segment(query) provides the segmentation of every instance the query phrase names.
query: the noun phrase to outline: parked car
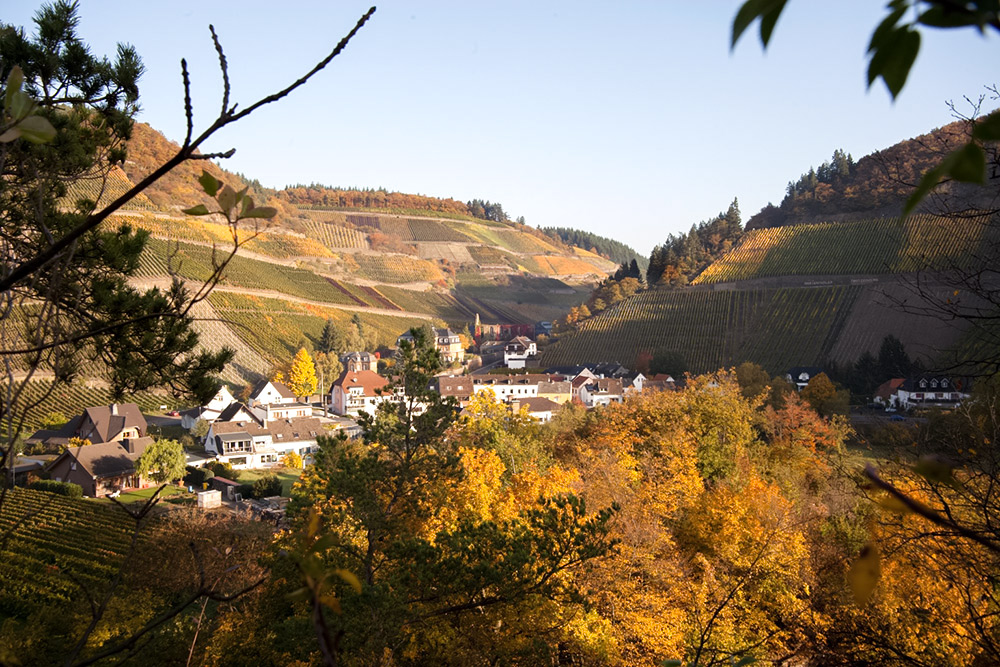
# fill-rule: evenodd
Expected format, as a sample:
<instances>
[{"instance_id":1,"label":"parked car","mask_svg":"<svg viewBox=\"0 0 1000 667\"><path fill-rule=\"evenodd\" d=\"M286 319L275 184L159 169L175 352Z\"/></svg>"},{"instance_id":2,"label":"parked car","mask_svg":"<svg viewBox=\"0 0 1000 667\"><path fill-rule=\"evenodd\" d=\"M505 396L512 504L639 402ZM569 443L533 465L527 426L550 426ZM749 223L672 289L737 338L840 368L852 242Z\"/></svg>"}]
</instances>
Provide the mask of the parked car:
<instances>
[{"instance_id":1,"label":"parked car","mask_svg":"<svg viewBox=\"0 0 1000 667\"><path fill-rule=\"evenodd\" d=\"M906 418L904 416L897 414L890 416L890 421L897 422L901 422L905 421Z\"/></svg>"},{"instance_id":2,"label":"parked car","mask_svg":"<svg viewBox=\"0 0 1000 667\"><path fill-rule=\"evenodd\" d=\"M170 410L172 411L166 412L167 416L177 417L181 415L180 414L179 411L175 410Z\"/></svg>"}]
</instances>

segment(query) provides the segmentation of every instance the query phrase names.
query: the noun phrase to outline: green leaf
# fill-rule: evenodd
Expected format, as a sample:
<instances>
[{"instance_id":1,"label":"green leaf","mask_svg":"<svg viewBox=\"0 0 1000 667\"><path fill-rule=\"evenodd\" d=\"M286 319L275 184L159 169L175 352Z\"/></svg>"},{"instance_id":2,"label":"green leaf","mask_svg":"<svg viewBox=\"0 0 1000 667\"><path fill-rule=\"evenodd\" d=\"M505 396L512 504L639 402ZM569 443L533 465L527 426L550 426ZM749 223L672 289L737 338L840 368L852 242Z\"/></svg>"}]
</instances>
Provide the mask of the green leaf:
<instances>
[{"instance_id":1,"label":"green leaf","mask_svg":"<svg viewBox=\"0 0 1000 667\"><path fill-rule=\"evenodd\" d=\"M860 606L865 604L870 598L876 587L880 574L880 556L875 544L869 543L862 550L858 558L851 567L847 575L849 584L854 595L856 603Z\"/></svg>"},{"instance_id":2,"label":"green leaf","mask_svg":"<svg viewBox=\"0 0 1000 667\"><path fill-rule=\"evenodd\" d=\"M982 119L976 122L972 134L973 138L983 141L1000 141L1000 111L995 111Z\"/></svg>"},{"instance_id":3,"label":"green leaf","mask_svg":"<svg viewBox=\"0 0 1000 667\"><path fill-rule=\"evenodd\" d=\"M979 21L973 13L963 9L957 2L955 5L945 6L934 5L922 13L917 20L921 24L937 28L955 28L979 25Z\"/></svg>"},{"instance_id":4,"label":"green leaf","mask_svg":"<svg viewBox=\"0 0 1000 667\"><path fill-rule=\"evenodd\" d=\"M6 131L0 134L0 143L8 143L20 138L21 134L19 127L15 126L10 128Z\"/></svg>"},{"instance_id":5,"label":"green leaf","mask_svg":"<svg viewBox=\"0 0 1000 667\"><path fill-rule=\"evenodd\" d=\"M10 103L8 111L15 121L26 118L31 113L35 106L34 101L26 94L21 91L15 91L10 96Z\"/></svg>"},{"instance_id":6,"label":"green leaf","mask_svg":"<svg viewBox=\"0 0 1000 667\"><path fill-rule=\"evenodd\" d=\"M302 587L288 594L287 597L291 602L308 602L311 598L311 590L307 587Z\"/></svg>"},{"instance_id":7,"label":"green leaf","mask_svg":"<svg viewBox=\"0 0 1000 667\"><path fill-rule=\"evenodd\" d=\"M762 44L766 49L777 21L786 4L786 0L747 0L739 9L733 21L731 43L731 48L735 48L735 46L744 32L753 22L759 18L761 22L760 33Z\"/></svg>"},{"instance_id":8,"label":"green leaf","mask_svg":"<svg viewBox=\"0 0 1000 667\"><path fill-rule=\"evenodd\" d=\"M219 189L223 184L208 172L203 170L202 174L198 180L202 187L205 193L214 198Z\"/></svg>"},{"instance_id":9,"label":"green leaf","mask_svg":"<svg viewBox=\"0 0 1000 667\"><path fill-rule=\"evenodd\" d=\"M184 210L182 212L188 215L197 216L208 215L211 213L207 207L203 204L199 204L195 206Z\"/></svg>"},{"instance_id":10,"label":"green leaf","mask_svg":"<svg viewBox=\"0 0 1000 667\"><path fill-rule=\"evenodd\" d=\"M981 147L973 143L969 143L950 154L946 159L954 158L950 163L948 174L956 180L963 182L984 184L986 180L986 161L985 154Z\"/></svg>"},{"instance_id":11,"label":"green leaf","mask_svg":"<svg viewBox=\"0 0 1000 667\"><path fill-rule=\"evenodd\" d=\"M15 93L20 93L24 78L23 71L19 66L15 65L11 70L8 76L6 83L4 106L5 110L10 112Z\"/></svg>"},{"instance_id":12,"label":"green leaf","mask_svg":"<svg viewBox=\"0 0 1000 667\"><path fill-rule=\"evenodd\" d=\"M51 142L56 137L56 130L46 118L36 115L26 117L17 125L22 137L28 141L38 144Z\"/></svg>"},{"instance_id":13,"label":"green leaf","mask_svg":"<svg viewBox=\"0 0 1000 667\"><path fill-rule=\"evenodd\" d=\"M923 176L916 189L907 200L903 210L903 218L908 217L916 208L919 204L939 183L945 171L945 165L942 163L937 166L927 171Z\"/></svg>"},{"instance_id":14,"label":"green leaf","mask_svg":"<svg viewBox=\"0 0 1000 667\"><path fill-rule=\"evenodd\" d=\"M272 218L276 215L277 211L274 207L256 207L245 213L240 217L247 218L263 218L268 219Z\"/></svg>"},{"instance_id":15,"label":"green leaf","mask_svg":"<svg viewBox=\"0 0 1000 667\"><path fill-rule=\"evenodd\" d=\"M870 87L875 80L881 76L894 100L904 86L920 48L920 34L906 26L893 31L876 43L874 36L869 50L872 54L868 72L868 84Z\"/></svg>"}]
</instances>

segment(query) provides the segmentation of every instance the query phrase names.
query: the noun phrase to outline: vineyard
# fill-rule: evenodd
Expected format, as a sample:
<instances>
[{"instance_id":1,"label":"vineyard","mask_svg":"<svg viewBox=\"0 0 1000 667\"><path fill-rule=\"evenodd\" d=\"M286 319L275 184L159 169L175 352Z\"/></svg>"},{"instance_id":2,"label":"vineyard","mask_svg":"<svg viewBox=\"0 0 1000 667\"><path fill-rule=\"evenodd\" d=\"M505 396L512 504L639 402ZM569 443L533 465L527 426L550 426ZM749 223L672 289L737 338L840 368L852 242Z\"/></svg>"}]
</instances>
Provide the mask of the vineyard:
<instances>
[{"instance_id":1,"label":"vineyard","mask_svg":"<svg viewBox=\"0 0 1000 667\"><path fill-rule=\"evenodd\" d=\"M326 248L339 249L367 249L368 245L363 233L355 229L334 224L327 222L311 220L303 223L308 235Z\"/></svg>"},{"instance_id":2,"label":"vineyard","mask_svg":"<svg viewBox=\"0 0 1000 667\"><path fill-rule=\"evenodd\" d=\"M551 275L564 275L599 274L604 273L592 262L585 259L579 259L555 255L537 255L532 257L542 271L539 272Z\"/></svg>"},{"instance_id":3,"label":"vineyard","mask_svg":"<svg viewBox=\"0 0 1000 667\"><path fill-rule=\"evenodd\" d=\"M584 322L576 332L566 335L544 353L543 364L550 365L605 361L616 361L629 365L638 352L680 352L692 372L707 372L749 360L761 364L774 374L792 366L817 364L827 356L861 288L853 286L810 289L746 290L652 290L644 292ZM630 358L619 358L623 350Z\"/></svg>"},{"instance_id":4,"label":"vineyard","mask_svg":"<svg viewBox=\"0 0 1000 667\"><path fill-rule=\"evenodd\" d=\"M455 242L464 243L470 240L469 236L459 231L454 227L449 227L441 222L414 218L408 220L411 235L413 240L419 242Z\"/></svg>"},{"instance_id":5,"label":"vineyard","mask_svg":"<svg viewBox=\"0 0 1000 667\"><path fill-rule=\"evenodd\" d=\"M91 177L83 177L69 184L64 200L71 208L75 207L77 200L86 199L96 203L99 210L115 200L134 186L119 166L113 166L106 175L98 174ZM145 194L140 193L125 204L125 210L151 210L155 207Z\"/></svg>"},{"instance_id":6,"label":"vineyard","mask_svg":"<svg viewBox=\"0 0 1000 667\"><path fill-rule=\"evenodd\" d=\"M54 605L85 605L85 598L74 579L91 590L102 591L121 567L129 546L133 522L120 508L81 499L74 499L42 491L14 488L8 492L0 513L0 532L10 537L0 545L0 614L6 618L24 617L35 606Z\"/></svg>"},{"instance_id":7,"label":"vineyard","mask_svg":"<svg viewBox=\"0 0 1000 667\"><path fill-rule=\"evenodd\" d=\"M382 283L396 284L412 282L435 282L444 278L443 272L436 265L428 261L401 255L364 254L358 253L353 255L344 257L345 265L351 260L357 268L358 275L363 278Z\"/></svg>"},{"instance_id":8,"label":"vineyard","mask_svg":"<svg viewBox=\"0 0 1000 667\"><path fill-rule=\"evenodd\" d=\"M955 219L920 214L906 220L890 219L788 226L754 230L748 233L739 246L707 268L694 282L698 285L786 275L827 275L878 274L915 271L930 268L967 267L993 258L1000 238L995 225L989 225L989 216Z\"/></svg>"},{"instance_id":9,"label":"vineyard","mask_svg":"<svg viewBox=\"0 0 1000 667\"><path fill-rule=\"evenodd\" d=\"M469 245L468 250L473 260L481 266L487 266L491 267L504 266L514 268L518 265L516 258L509 254L495 247L487 245Z\"/></svg>"},{"instance_id":10,"label":"vineyard","mask_svg":"<svg viewBox=\"0 0 1000 667\"><path fill-rule=\"evenodd\" d=\"M34 380L29 382L21 399L15 404L14 413L19 413L26 407L41 401L39 405L31 410L25 422L25 432L29 435L39 428L42 420L48 413L59 412L69 419L83 412L86 407L111 404L113 400L110 390L105 387L95 387L77 383L70 385L61 385L49 396L42 401L51 384L45 380ZM170 408L183 407L182 401L167 392L141 392L128 395L128 401L136 403L143 413L157 413L161 405L166 405Z\"/></svg>"},{"instance_id":11,"label":"vineyard","mask_svg":"<svg viewBox=\"0 0 1000 667\"><path fill-rule=\"evenodd\" d=\"M347 305L356 305L356 301L329 283L326 279L312 271L248 258L237 254L230 262L224 273L223 285L253 289L278 291L289 295L307 299ZM212 264L212 248L182 243L174 244L156 239L152 239L140 260L139 276L166 276L168 262L180 277L201 282L210 275Z\"/></svg>"},{"instance_id":12,"label":"vineyard","mask_svg":"<svg viewBox=\"0 0 1000 667\"><path fill-rule=\"evenodd\" d=\"M272 362L282 362L290 360L297 350L304 335L314 342L318 341L325 323L329 319L343 327L349 326L353 317L357 315L366 331L375 331L379 345L394 346L398 336L409 328L422 325L427 321L410 317L384 315L302 304L275 299L221 292L215 292L208 299L219 317L226 321L233 333L258 354Z\"/></svg>"}]
</instances>

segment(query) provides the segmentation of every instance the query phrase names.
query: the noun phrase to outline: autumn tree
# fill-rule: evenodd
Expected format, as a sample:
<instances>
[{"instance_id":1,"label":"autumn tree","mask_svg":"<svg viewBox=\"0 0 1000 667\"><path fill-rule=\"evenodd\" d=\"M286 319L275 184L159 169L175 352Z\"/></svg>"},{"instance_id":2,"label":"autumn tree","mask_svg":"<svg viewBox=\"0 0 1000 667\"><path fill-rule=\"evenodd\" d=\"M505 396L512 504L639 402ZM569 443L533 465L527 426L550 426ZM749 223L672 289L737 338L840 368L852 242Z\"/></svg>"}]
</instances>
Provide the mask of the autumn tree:
<instances>
[{"instance_id":1,"label":"autumn tree","mask_svg":"<svg viewBox=\"0 0 1000 667\"><path fill-rule=\"evenodd\" d=\"M846 415L849 410L849 394L847 390L838 389L824 372L810 378L808 385L800 393L800 397L810 405L816 412L825 417L830 417L834 415Z\"/></svg>"},{"instance_id":2,"label":"autumn tree","mask_svg":"<svg viewBox=\"0 0 1000 667\"><path fill-rule=\"evenodd\" d=\"M567 585L564 573L607 550L606 525L609 513L588 515L582 500L563 495L538 498L545 483L530 465L505 482L504 467L494 451L459 449L456 438L444 437L455 418L455 405L427 388L429 379L440 367L439 354L421 329L412 329L413 341L401 341L393 390L396 400L383 402L375 416L363 419L364 439L321 438L315 465L304 472L292 506L303 529L314 520L322 522L324 554L360 579L361 595L351 592L346 584L335 587L341 615L324 614L326 632L320 632L321 644L371 658L397 652L400 659L483 655L519 650L524 636L538 636L538 630L518 621L519 614L540 612ZM551 651L545 644L535 644L532 655ZM525 493L511 495L521 486Z\"/></svg>"},{"instance_id":3,"label":"autumn tree","mask_svg":"<svg viewBox=\"0 0 1000 667\"><path fill-rule=\"evenodd\" d=\"M317 382L316 370L312 358L305 348L300 348L293 360L289 372L287 385L295 395L300 398L311 396L316 392Z\"/></svg>"}]
</instances>

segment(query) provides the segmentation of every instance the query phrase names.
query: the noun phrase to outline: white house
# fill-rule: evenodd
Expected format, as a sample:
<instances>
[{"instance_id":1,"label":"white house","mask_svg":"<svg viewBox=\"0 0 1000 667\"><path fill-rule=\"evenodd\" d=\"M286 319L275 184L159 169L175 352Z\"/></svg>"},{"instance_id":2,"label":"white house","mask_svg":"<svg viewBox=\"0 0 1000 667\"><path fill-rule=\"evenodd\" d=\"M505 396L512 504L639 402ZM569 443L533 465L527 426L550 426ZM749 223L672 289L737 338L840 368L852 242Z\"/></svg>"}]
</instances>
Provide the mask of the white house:
<instances>
[{"instance_id":1,"label":"white house","mask_svg":"<svg viewBox=\"0 0 1000 667\"><path fill-rule=\"evenodd\" d=\"M287 386L282 383L265 380L258 383L251 391L248 403L251 408L257 405L278 404L296 402L298 399Z\"/></svg>"},{"instance_id":2,"label":"white house","mask_svg":"<svg viewBox=\"0 0 1000 667\"><path fill-rule=\"evenodd\" d=\"M925 375L915 378L908 378L896 389L894 402L896 406L905 409L934 407L945 408L954 408L970 397L972 383L969 378L953 377L938 375Z\"/></svg>"},{"instance_id":3,"label":"white house","mask_svg":"<svg viewBox=\"0 0 1000 667\"><path fill-rule=\"evenodd\" d=\"M330 389L330 407L335 414L342 415L357 416L362 412L374 416L378 406L381 402L393 399L393 394L383 390L389 384L388 380L371 371L366 370L356 371L345 371L334 382Z\"/></svg>"},{"instance_id":4,"label":"white house","mask_svg":"<svg viewBox=\"0 0 1000 667\"><path fill-rule=\"evenodd\" d=\"M205 449L221 461L230 463L234 468L248 468L271 467L280 464L285 455L294 452L305 458L315 450L317 436L324 432L319 418L302 418L278 420L262 424L254 420L248 421L216 422L212 424L205 442Z\"/></svg>"},{"instance_id":5,"label":"white house","mask_svg":"<svg viewBox=\"0 0 1000 667\"><path fill-rule=\"evenodd\" d=\"M199 408L184 411L181 416L181 426L188 430L192 429L197 421L202 420L210 422L214 421L218 418L222 411L235 401L235 397L231 393L226 385L222 385L214 397L205 405Z\"/></svg>"},{"instance_id":6,"label":"white house","mask_svg":"<svg viewBox=\"0 0 1000 667\"><path fill-rule=\"evenodd\" d=\"M533 360L537 354L537 346L535 342L524 336L517 336L505 344L504 349L504 364L509 368L519 369L524 368L529 360Z\"/></svg>"},{"instance_id":7,"label":"white house","mask_svg":"<svg viewBox=\"0 0 1000 667\"><path fill-rule=\"evenodd\" d=\"M623 389L622 380L615 378L600 378L583 383L579 389L579 399L587 409L601 406L605 406L613 402L619 403L623 402Z\"/></svg>"}]
</instances>

